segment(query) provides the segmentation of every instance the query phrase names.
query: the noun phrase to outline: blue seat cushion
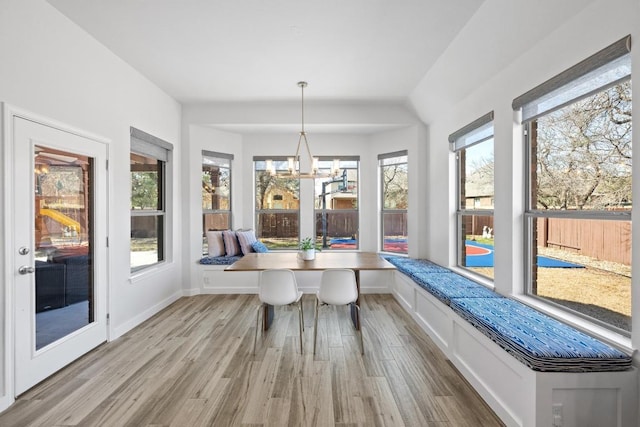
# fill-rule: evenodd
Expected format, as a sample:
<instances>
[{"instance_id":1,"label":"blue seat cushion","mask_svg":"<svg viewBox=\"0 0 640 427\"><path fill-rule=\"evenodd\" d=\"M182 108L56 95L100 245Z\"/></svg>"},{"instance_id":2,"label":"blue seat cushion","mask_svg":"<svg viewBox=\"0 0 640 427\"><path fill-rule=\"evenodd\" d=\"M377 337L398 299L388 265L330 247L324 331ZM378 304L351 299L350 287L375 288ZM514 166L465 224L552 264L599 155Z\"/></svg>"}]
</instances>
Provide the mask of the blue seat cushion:
<instances>
[{"instance_id":1,"label":"blue seat cushion","mask_svg":"<svg viewBox=\"0 0 640 427\"><path fill-rule=\"evenodd\" d=\"M425 259L416 259L394 256L386 256L384 258L396 267L401 272L412 278L415 273L421 272L444 273L450 273L450 270Z\"/></svg>"},{"instance_id":2,"label":"blue seat cushion","mask_svg":"<svg viewBox=\"0 0 640 427\"><path fill-rule=\"evenodd\" d=\"M619 371L630 369L632 362L631 357L615 348L519 302L505 298L453 298L450 303L451 308L458 314L514 357L535 371L560 372L576 372Z\"/></svg>"},{"instance_id":3,"label":"blue seat cushion","mask_svg":"<svg viewBox=\"0 0 640 427\"><path fill-rule=\"evenodd\" d=\"M429 273L419 272L414 274L413 279L417 284L444 303L449 305L452 298L503 298L502 296L484 286L464 277L452 272L442 273Z\"/></svg>"},{"instance_id":4,"label":"blue seat cushion","mask_svg":"<svg viewBox=\"0 0 640 427\"><path fill-rule=\"evenodd\" d=\"M207 265L230 265L232 264L241 258L241 256L220 256L218 257L203 257L199 262L200 264Z\"/></svg>"}]
</instances>

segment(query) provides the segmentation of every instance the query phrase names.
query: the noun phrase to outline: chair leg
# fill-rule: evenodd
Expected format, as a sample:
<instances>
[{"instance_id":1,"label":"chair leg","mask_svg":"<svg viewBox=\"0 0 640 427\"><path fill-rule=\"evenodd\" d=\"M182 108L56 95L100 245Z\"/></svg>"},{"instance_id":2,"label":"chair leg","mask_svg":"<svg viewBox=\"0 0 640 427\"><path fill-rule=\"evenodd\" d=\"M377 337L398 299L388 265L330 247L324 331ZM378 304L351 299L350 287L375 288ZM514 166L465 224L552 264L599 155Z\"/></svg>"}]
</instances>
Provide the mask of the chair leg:
<instances>
[{"instance_id":1,"label":"chair leg","mask_svg":"<svg viewBox=\"0 0 640 427\"><path fill-rule=\"evenodd\" d=\"M319 302L317 298L316 299L315 309L314 324L314 340L313 353L315 356L316 352L317 334L317 330L319 311Z\"/></svg>"},{"instance_id":2,"label":"chair leg","mask_svg":"<svg viewBox=\"0 0 640 427\"><path fill-rule=\"evenodd\" d=\"M303 352L303 329L304 331L303 321L302 306L301 301L300 301L297 308L298 308L299 316L299 328L300 348L300 353L302 356Z\"/></svg>"},{"instance_id":3,"label":"chair leg","mask_svg":"<svg viewBox=\"0 0 640 427\"><path fill-rule=\"evenodd\" d=\"M262 304L258 306L256 318L256 328L254 338L253 355L255 355L256 345L257 341L257 337L259 328L260 312L263 308L263 304Z\"/></svg>"},{"instance_id":4,"label":"chair leg","mask_svg":"<svg viewBox=\"0 0 640 427\"><path fill-rule=\"evenodd\" d=\"M302 324L302 329L304 332L304 315L303 306L302 297L299 301L299 305L301 314L302 321L301 326Z\"/></svg>"},{"instance_id":5,"label":"chair leg","mask_svg":"<svg viewBox=\"0 0 640 427\"><path fill-rule=\"evenodd\" d=\"M360 341L361 349L361 354L364 355L364 348L362 330L363 324L361 315L360 308L357 304L353 303L353 304L356 308L358 312L358 317L360 320L359 325L360 327L358 332L359 332Z\"/></svg>"}]
</instances>

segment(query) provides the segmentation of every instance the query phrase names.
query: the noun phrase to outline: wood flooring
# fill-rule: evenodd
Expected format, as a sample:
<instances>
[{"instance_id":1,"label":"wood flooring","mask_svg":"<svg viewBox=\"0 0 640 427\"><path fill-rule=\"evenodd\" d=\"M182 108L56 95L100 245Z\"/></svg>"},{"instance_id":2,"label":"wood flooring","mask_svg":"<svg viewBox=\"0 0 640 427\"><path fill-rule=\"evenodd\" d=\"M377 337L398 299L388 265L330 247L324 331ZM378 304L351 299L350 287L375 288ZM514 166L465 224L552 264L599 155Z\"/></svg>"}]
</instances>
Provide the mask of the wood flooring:
<instances>
[{"instance_id":1,"label":"wood flooring","mask_svg":"<svg viewBox=\"0 0 640 427\"><path fill-rule=\"evenodd\" d=\"M19 397L12 406L0 415L0 426L176 426L180 427L207 426L502 426L501 422L426 335L390 295L363 295L361 299L365 355L360 355L358 340L345 307L323 307L320 312L317 355L313 355L313 319L315 296L304 295L304 355L299 354L297 309L278 306L273 327L258 339L256 354L252 355L257 299L256 295L202 295L183 298L122 337L99 347Z\"/></svg>"}]
</instances>

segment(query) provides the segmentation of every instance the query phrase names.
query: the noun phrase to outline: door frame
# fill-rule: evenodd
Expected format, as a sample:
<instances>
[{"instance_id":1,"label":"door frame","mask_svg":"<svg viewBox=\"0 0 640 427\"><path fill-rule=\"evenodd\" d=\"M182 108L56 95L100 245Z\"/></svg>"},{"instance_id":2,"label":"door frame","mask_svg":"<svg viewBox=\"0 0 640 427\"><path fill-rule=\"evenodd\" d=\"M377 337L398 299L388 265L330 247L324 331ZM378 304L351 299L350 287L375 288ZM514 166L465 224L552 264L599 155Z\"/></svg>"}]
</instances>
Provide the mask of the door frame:
<instances>
[{"instance_id":1,"label":"door frame","mask_svg":"<svg viewBox=\"0 0 640 427\"><path fill-rule=\"evenodd\" d=\"M4 219L0 223L0 237L5 242L0 247L0 257L2 276L5 288L0 291L0 299L4 299L4 305L3 315L0 319L0 341L3 345L4 352L0 354L0 363L3 362L0 386L0 412L10 406L15 400L15 362L14 358L15 350L15 305L14 290L16 273L14 267L14 248L16 239L13 230L14 217L13 210L13 195L15 166L12 161L14 157L14 130L13 126L14 118L20 118L95 141L106 146L107 160L110 156L110 139L83 130L55 120L32 113L7 103L1 103L2 149L2 160L0 164L2 184L0 188L0 210L4 215ZM106 291L106 312L110 313L110 271L111 248L107 246L103 249L106 256L105 265ZM110 197L110 176L107 170L105 183L107 192L106 203L107 212L104 226L106 235L109 235L110 209L109 203ZM111 341L112 329L110 322L107 322L106 329L107 342Z\"/></svg>"}]
</instances>

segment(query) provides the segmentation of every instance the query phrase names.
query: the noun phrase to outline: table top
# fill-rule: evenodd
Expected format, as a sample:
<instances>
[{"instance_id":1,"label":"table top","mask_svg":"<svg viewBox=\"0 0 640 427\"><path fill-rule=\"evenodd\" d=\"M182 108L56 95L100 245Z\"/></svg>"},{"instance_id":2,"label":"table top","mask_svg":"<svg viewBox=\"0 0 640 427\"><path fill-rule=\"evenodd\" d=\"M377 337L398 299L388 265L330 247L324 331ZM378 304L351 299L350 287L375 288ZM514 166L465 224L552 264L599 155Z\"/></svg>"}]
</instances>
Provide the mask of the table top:
<instances>
[{"instance_id":1,"label":"table top","mask_svg":"<svg viewBox=\"0 0 640 427\"><path fill-rule=\"evenodd\" d=\"M322 270L334 268L348 268L354 270L391 270L397 268L374 252L316 252L314 260L306 261L298 258L298 252L269 252L267 253L250 253L244 256L233 264L224 269L227 271L255 271L281 268L295 270Z\"/></svg>"}]
</instances>

